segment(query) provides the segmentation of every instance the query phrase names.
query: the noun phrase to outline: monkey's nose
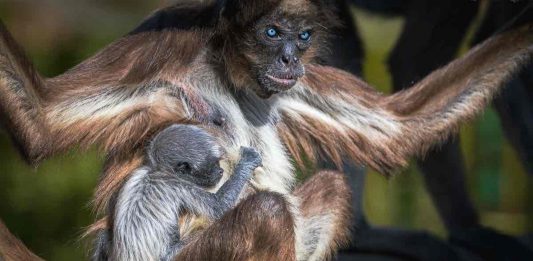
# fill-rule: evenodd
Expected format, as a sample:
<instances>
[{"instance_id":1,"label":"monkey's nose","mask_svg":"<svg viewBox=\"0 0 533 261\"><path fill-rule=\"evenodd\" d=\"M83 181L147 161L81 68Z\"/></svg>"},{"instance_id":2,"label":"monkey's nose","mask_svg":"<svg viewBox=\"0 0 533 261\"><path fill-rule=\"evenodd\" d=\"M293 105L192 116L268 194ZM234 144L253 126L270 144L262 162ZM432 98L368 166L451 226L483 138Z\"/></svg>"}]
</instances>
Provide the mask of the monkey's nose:
<instances>
[{"instance_id":1,"label":"monkey's nose","mask_svg":"<svg viewBox=\"0 0 533 261\"><path fill-rule=\"evenodd\" d=\"M293 55L285 54L284 53L281 57L281 62L285 65L290 65L294 63L298 63L299 62L299 58Z\"/></svg>"}]
</instances>

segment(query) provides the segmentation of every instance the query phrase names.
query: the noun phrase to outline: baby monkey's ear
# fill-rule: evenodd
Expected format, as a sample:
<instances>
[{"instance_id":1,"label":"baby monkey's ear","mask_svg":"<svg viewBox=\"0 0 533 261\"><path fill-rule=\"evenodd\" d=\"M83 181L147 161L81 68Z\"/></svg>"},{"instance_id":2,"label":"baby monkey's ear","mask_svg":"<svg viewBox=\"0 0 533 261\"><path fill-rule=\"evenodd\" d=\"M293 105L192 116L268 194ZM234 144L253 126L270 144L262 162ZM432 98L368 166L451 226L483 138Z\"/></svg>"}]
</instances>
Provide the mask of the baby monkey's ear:
<instances>
[{"instance_id":1,"label":"baby monkey's ear","mask_svg":"<svg viewBox=\"0 0 533 261\"><path fill-rule=\"evenodd\" d=\"M235 25L241 27L248 25L262 17L264 15L275 9L281 2L281 0L226 0L224 1L219 1L224 3L224 7L222 9L222 17L228 21L229 21L230 25Z\"/></svg>"}]
</instances>

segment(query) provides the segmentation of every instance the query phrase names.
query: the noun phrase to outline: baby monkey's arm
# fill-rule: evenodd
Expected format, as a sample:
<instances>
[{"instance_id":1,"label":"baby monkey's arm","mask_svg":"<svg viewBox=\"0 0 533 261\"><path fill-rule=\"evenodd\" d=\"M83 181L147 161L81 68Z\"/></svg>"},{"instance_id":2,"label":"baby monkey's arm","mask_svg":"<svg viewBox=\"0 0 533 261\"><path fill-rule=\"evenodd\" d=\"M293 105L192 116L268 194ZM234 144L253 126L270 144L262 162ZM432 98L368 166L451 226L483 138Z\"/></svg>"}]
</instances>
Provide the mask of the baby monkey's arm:
<instances>
[{"instance_id":1,"label":"baby monkey's arm","mask_svg":"<svg viewBox=\"0 0 533 261\"><path fill-rule=\"evenodd\" d=\"M254 148L243 147L241 150L241 158L235 169L234 173L229 179L219 190L216 194L209 193L202 190L197 190L198 195L192 195L190 204L192 206L185 206L200 214L204 214L216 220L221 218L225 213L235 206L238 198L245 184L252 176L253 171L262 164L262 160L258 152ZM180 241L171 247L169 251L163 260L166 261L172 260L188 242L184 241Z\"/></svg>"},{"instance_id":2,"label":"baby monkey's arm","mask_svg":"<svg viewBox=\"0 0 533 261\"><path fill-rule=\"evenodd\" d=\"M217 218L219 218L230 209L235 206L237 200L246 182L250 180L254 171L257 167L261 166L262 162L261 156L259 154L255 149L247 147L241 147L241 158L235 169L234 173L230 178L219 190L216 194L217 199L219 200L221 209L220 208L217 214Z\"/></svg>"},{"instance_id":3,"label":"baby monkey's arm","mask_svg":"<svg viewBox=\"0 0 533 261\"><path fill-rule=\"evenodd\" d=\"M246 183L252 176L253 171L262 164L262 160L258 152L254 148L243 147L241 150L241 158L229 180L214 194L206 191L197 187L192 187L188 190L191 194L183 198L188 199L183 201L184 209L192 210L195 214L204 215L212 219L216 220L220 218L229 210L234 207L238 198ZM188 191L180 190L182 196Z\"/></svg>"}]
</instances>

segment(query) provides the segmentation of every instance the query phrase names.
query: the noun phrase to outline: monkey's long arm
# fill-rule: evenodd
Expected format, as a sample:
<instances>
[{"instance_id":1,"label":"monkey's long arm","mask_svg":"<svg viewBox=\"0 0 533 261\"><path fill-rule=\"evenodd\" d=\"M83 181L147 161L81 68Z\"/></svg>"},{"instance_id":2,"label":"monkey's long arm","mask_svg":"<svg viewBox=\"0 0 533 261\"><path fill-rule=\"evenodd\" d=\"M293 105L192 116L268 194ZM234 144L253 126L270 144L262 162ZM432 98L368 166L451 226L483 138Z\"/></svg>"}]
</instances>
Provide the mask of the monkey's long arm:
<instances>
[{"instance_id":1,"label":"monkey's long arm","mask_svg":"<svg viewBox=\"0 0 533 261\"><path fill-rule=\"evenodd\" d=\"M460 124L474 117L484 109L501 86L513 76L533 54L533 25L522 29L495 36L455 61L431 74L411 88L390 96L381 95L372 88L352 75L329 67L311 66L307 67L307 76L281 100L282 121L279 126L282 137L291 153L302 163L303 152L312 159L319 153L326 154L339 164L344 156L350 156L358 161L384 173L389 173L398 168L406 165L409 157L422 155L428 148L443 140L452 133L457 131Z\"/></svg>"},{"instance_id":2,"label":"monkey's long arm","mask_svg":"<svg viewBox=\"0 0 533 261\"><path fill-rule=\"evenodd\" d=\"M183 61L182 57L166 54L171 47L181 50L183 42L175 39L181 36L176 33L142 33L135 35L128 35L112 44L93 57L60 76L46 80L40 77L6 29L0 21L0 119L27 160L34 163L54 153L63 151L74 145L85 147L96 143L102 145L106 151L130 151L159 126L185 119L185 113L182 107L183 101L179 99L179 87L165 88L173 85L168 82L177 79L168 79L163 76L166 69L178 70L184 66L177 61L169 68L170 60ZM166 56L161 61L157 56ZM152 59L160 62L155 64ZM176 55L183 54L178 51Z\"/></svg>"}]
</instances>

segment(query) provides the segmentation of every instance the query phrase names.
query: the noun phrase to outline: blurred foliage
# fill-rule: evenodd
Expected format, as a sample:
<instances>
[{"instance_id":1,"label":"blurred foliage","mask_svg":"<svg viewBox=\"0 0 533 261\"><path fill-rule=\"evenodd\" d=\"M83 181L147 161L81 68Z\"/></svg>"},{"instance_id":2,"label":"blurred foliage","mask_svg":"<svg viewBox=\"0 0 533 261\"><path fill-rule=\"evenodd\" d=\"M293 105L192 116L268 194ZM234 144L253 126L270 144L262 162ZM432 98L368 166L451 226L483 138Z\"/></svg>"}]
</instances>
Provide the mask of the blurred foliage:
<instances>
[{"instance_id":1,"label":"blurred foliage","mask_svg":"<svg viewBox=\"0 0 533 261\"><path fill-rule=\"evenodd\" d=\"M85 227L92 223L94 218L89 204L101 167L101 156L94 151L82 152L73 151L45 162L37 168L30 167L24 163L4 133L0 133L0 216L14 233L39 255L49 260L85 260L88 246L79 238ZM0 16L43 74L49 76L56 75L86 58L118 37L125 34L154 9L168 4L173 1L121 0L0 0ZM461 137L468 169L468 187L473 200L480 211L482 223L508 233L518 234L533 229L533 183L525 174L516 156L502 136L497 115L490 109L482 118L462 129ZM375 173L368 176L365 203L370 220L376 224L428 230L444 236L444 229L424 187L420 175L413 166L403 174L389 180ZM365 44L366 55L365 78L384 93L390 89L390 78L385 65L386 58L401 30L402 19L378 17L354 10Z\"/></svg>"}]
</instances>

